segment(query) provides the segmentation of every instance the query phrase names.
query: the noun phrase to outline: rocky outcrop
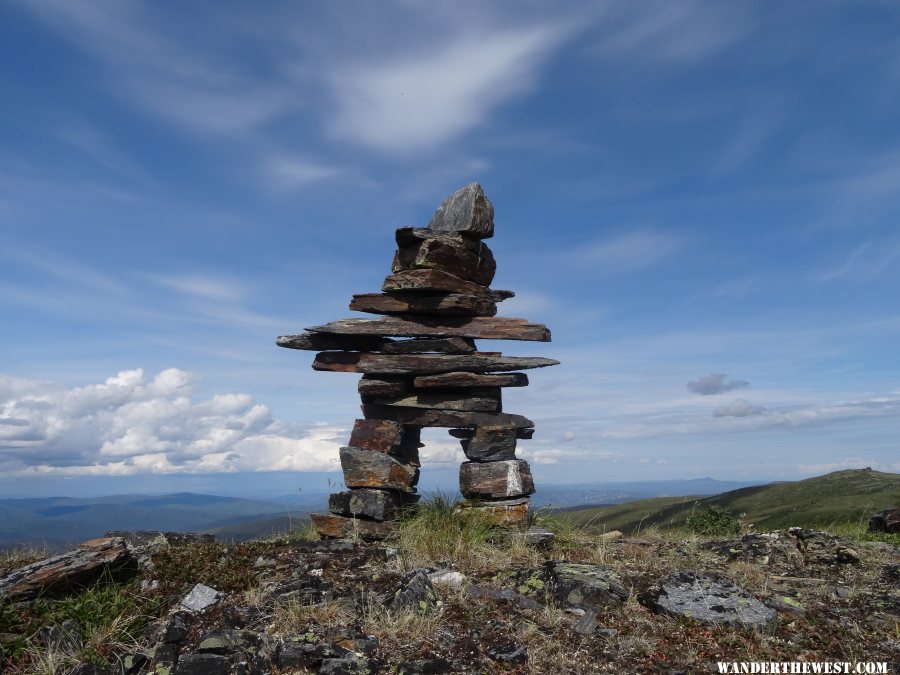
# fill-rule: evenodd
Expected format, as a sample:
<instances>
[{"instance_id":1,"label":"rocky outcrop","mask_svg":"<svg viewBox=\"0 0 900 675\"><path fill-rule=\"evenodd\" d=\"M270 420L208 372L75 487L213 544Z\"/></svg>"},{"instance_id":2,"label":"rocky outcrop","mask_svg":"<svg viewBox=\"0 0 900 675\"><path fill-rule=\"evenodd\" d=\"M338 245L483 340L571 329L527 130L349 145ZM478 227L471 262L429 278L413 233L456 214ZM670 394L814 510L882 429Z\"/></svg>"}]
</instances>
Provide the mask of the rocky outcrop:
<instances>
[{"instance_id":1,"label":"rocky outcrop","mask_svg":"<svg viewBox=\"0 0 900 675\"><path fill-rule=\"evenodd\" d=\"M777 612L763 604L751 595L728 580L716 574L700 574L692 572L681 572L668 577L658 589L653 589L641 597L642 603L656 612L693 619L705 623L761 629L771 629L777 620Z\"/></svg>"},{"instance_id":2,"label":"rocky outcrop","mask_svg":"<svg viewBox=\"0 0 900 675\"><path fill-rule=\"evenodd\" d=\"M0 580L0 598L16 601L32 599L38 596L58 596L89 585L103 575L137 570L137 561L122 537L107 537L87 541L74 550L15 570Z\"/></svg>"},{"instance_id":3,"label":"rocky outcrop","mask_svg":"<svg viewBox=\"0 0 900 675\"><path fill-rule=\"evenodd\" d=\"M900 532L900 508L889 508L872 515L868 522L868 531L874 533L896 533Z\"/></svg>"}]
</instances>

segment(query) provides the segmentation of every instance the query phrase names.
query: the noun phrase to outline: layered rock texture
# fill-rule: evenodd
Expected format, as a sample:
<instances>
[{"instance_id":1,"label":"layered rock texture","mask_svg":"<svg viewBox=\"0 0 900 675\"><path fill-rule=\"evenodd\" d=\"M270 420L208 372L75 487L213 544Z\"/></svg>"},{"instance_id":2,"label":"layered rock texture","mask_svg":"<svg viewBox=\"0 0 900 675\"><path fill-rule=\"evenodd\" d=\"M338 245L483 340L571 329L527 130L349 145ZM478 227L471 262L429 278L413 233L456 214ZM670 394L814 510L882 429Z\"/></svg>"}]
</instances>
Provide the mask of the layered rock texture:
<instances>
[{"instance_id":1,"label":"layered rock texture","mask_svg":"<svg viewBox=\"0 0 900 675\"><path fill-rule=\"evenodd\" d=\"M494 236L493 207L478 183L469 184L443 200L427 228L403 227L396 231L397 250L381 293L354 294L349 307L353 310L385 316L372 319L346 319L308 328L301 334L278 337L278 346L319 352L312 361L314 370L363 374L358 386L364 418L356 420L347 446L339 452L347 491L333 494L329 502L329 514L312 514L312 519L321 536L336 537L357 533L366 538L380 538L389 533L403 506L416 500L421 428L443 427L460 440L467 460L460 468L460 490L471 508L481 508L507 526L524 524L534 486L528 463L515 457L517 440L532 438L534 423L526 417L502 411L502 388L527 386L528 378L521 370L557 365L557 361L545 358L506 356L498 352L478 352L476 338L550 342L550 331L543 325L516 318L496 317L498 303L515 295L510 291L490 289L497 265L484 239Z\"/></svg>"}]
</instances>

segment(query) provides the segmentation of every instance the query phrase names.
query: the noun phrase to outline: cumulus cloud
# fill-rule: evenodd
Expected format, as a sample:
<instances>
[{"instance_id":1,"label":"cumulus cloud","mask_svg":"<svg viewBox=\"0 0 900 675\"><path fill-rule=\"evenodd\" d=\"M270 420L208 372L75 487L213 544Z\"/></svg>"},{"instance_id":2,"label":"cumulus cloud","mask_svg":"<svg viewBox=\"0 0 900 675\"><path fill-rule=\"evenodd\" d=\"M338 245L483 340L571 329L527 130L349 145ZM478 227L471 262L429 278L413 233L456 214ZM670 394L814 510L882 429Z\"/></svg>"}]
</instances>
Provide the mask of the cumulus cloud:
<instances>
[{"instance_id":1,"label":"cumulus cloud","mask_svg":"<svg viewBox=\"0 0 900 675\"><path fill-rule=\"evenodd\" d=\"M729 405L716 408L713 412L713 416L718 417L749 417L764 414L766 411L764 407L758 405L754 405L743 399L737 399Z\"/></svg>"},{"instance_id":2,"label":"cumulus cloud","mask_svg":"<svg viewBox=\"0 0 900 675\"><path fill-rule=\"evenodd\" d=\"M0 375L0 471L7 475L116 475L290 470L295 471L334 470L337 466L339 445L345 440L346 429L325 425L299 426L275 420L266 406L255 402L248 394L218 394L207 400L192 400L194 375L172 367L149 379L141 369L120 372L102 383L69 389L59 384Z\"/></svg>"},{"instance_id":3,"label":"cumulus cloud","mask_svg":"<svg viewBox=\"0 0 900 675\"><path fill-rule=\"evenodd\" d=\"M714 373L692 380L687 383L687 388L692 392L701 395L712 395L719 394L737 389L746 388L750 386L750 381L736 379L730 380L726 380L726 374L722 373Z\"/></svg>"}]
</instances>

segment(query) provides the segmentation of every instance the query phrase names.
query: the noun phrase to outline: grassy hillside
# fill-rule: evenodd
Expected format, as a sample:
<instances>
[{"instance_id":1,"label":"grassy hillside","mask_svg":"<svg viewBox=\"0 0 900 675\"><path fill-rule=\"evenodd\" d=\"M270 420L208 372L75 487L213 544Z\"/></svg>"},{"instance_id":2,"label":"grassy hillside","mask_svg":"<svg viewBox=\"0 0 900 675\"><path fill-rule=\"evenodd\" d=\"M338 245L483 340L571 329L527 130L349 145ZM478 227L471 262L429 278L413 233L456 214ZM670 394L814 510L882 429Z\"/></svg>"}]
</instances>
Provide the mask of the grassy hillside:
<instances>
[{"instance_id":1,"label":"grassy hillside","mask_svg":"<svg viewBox=\"0 0 900 675\"><path fill-rule=\"evenodd\" d=\"M900 475L867 470L847 470L795 482L778 483L735 490L710 497L687 497L647 499L614 506L569 510L564 513L576 523L599 531L617 529L631 534L652 525L665 528L684 526L690 513L715 505L725 508L746 524L753 524L757 530L781 529L792 526L825 527L837 524L865 522L873 512L900 504Z\"/></svg>"}]
</instances>

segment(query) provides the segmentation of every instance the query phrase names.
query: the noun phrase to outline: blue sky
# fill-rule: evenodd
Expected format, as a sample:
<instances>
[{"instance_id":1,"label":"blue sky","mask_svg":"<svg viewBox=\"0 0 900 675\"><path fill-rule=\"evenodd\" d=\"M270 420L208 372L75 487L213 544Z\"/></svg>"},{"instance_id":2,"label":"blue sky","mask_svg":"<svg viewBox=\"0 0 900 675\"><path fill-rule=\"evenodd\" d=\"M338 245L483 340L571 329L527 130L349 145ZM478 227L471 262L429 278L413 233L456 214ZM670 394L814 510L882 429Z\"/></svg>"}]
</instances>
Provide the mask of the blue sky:
<instances>
[{"instance_id":1,"label":"blue sky","mask_svg":"<svg viewBox=\"0 0 900 675\"><path fill-rule=\"evenodd\" d=\"M312 372L312 354L276 349L274 337L345 316L351 293L377 291L389 269L396 226L425 226L443 196L476 179L496 206L496 286L518 292L499 313L546 323L554 333L550 344L504 343L504 354L557 357L563 365L533 373L530 388L507 392L504 408L537 421L535 440L519 445L539 484L664 478L793 479L859 465L900 471L900 300L900 6L891 2L571 2L562 4L482 2L200 3L20 1L0 5L0 475L0 491L66 492L188 488L265 492L324 481L358 411L354 376ZM443 431L427 434L424 475L450 477L462 455Z\"/></svg>"}]
</instances>

